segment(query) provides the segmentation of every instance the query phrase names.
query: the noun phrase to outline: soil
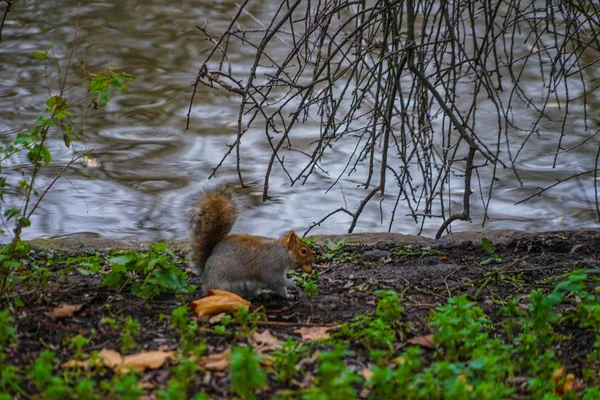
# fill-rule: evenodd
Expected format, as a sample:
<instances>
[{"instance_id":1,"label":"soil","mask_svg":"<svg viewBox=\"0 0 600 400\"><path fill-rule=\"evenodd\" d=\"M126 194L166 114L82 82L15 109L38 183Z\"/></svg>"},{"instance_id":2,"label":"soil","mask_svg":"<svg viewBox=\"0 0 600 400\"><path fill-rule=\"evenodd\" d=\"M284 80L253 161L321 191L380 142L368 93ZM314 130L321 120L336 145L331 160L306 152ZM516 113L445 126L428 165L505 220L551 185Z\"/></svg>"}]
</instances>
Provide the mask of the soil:
<instances>
[{"instance_id":1,"label":"soil","mask_svg":"<svg viewBox=\"0 0 600 400\"><path fill-rule=\"evenodd\" d=\"M449 235L437 241L420 237L390 234L360 234L331 237L334 241L346 236L343 261L326 261L320 256L314 268L319 274L318 295L310 300L306 294L292 290L289 301L266 293L254 301L252 305L265 307L267 320L259 323L259 330L267 328L280 339L300 337L294 331L302 326L332 325L351 320L355 315L372 312L377 301L374 289L391 289L400 292L405 313L403 317L412 327L411 335L418 336L432 333L426 322L432 309L441 304L445 304L448 297L467 293L469 299L478 303L492 321L497 318L498 301L513 296L524 296L536 288L550 288L547 278L560 275L573 269L600 269L600 230L583 230L528 233L515 231L477 232ZM106 348L119 349L120 332L114 332L100 321L107 317L131 316L141 323L140 335L136 340L144 350L157 349L178 349L178 335L161 315L170 315L172 309L181 305L181 300L168 295L146 302L124 291L116 292L98 286L98 278L74 278L65 283L50 283L40 296L39 291L20 294L25 306L16 310L16 324L19 343L10 350L12 363L21 366L30 365L44 348L51 348L63 362L73 355L73 349L64 346L64 340L79 333L92 340L85 352ZM53 258L88 252L90 245L102 252L109 248L143 248L146 244L135 242L104 242L69 239L64 241L34 242L33 256L39 259ZM595 341L593 332L567 323L561 325L561 333L568 337L556 351L568 371L580 376L583 359ZM228 398L226 376L216 374L199 388L215 398ZM63 303L85 305L73 318L52 321L49 311ZM221 351L230 346L230 337L210 334L205 337L209 354ZM491 256L481 246L481 236L489 237L503 261L497 264L481 265L481 261ZM163 385L168 377L167 367L145 373L142 379ZM391 249L410 244L417 255L409 256L393 256ZM357 348L356 365L362 365L365 349ZM185 240L171 244L187 252ZM408 344L400 341L396 346L399 351ZM50 268L57 270L65 265L58 264ZM272 383L271 390L277 390L278 384ZM200 286L198 278L192 277L193 281ZM198 291L191 299L199 298ZM436 251L423 250L426 246Z\"/></svg>"}]
</instances>

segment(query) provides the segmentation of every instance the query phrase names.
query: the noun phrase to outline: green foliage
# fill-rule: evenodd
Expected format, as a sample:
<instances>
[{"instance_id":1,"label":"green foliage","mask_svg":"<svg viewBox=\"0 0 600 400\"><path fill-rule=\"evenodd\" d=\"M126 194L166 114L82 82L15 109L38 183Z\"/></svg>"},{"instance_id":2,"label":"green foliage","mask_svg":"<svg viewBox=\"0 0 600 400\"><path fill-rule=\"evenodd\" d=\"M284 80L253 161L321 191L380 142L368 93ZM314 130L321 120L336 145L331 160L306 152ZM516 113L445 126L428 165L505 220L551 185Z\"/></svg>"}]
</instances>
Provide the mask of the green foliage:
<instances>
[{"instance_id":1,"label":"green foliage","mask_svg":"<svg viewBox=\"0 0 600 400\"><path fill-rule=\"evenodd\" d=\"M286 342L277 350L273 354L273 363L276 373L275 379L278 381L290 381L298 371L297 365L300 360L308 355L309 348L305 345L289 337Z\"/></svg>"},{"instance_id":2,"label":"green foliage","mask_svg":"<svg viewBox=\"0 0 600 400\"><path fill-rule=\"evenodd\" d=\"M393 344L397 339L395 326L399 326L399 321L404 311L401 305L400 300L396 292L392 291L377 291L376 294L380 297L374 315L370 316L361 315L354 318L353 321L342 326L339 331L334 334L334 338L347 338L362 344L368 348L375 349L392 350Z\"/></svg>"},{"instance_id":3,"label":"green foliage","mask_svg":"<svg viewBox=\"0 0 600 400\"><path fill-rule=\"evenodd\" d=\"M266 385L267 381L267 373L261 368L260 363L262 356L255 354L251 346L243 346L234 348L231 354L231 362L230 366L231 380L231 390L244 400L255 399L254 391Z\"/></svg>"},{"instance_id":4,"label":"green foliage","mask_svg":"<svg viewBox=\"0 0 600 400\"><path fill-rule=\"evenodd\" d=\"M239 326L236 330L236 334L243 336L248 336L250 332L256 329L256 325L254 323L257 321L261 321L266 319L264 313L262 309L258 309L251 311L247 310L243 307L239 307L237 311L234 313L233 317L235 321Z\"/></svg>"},{"instance_id":5,"label":"green foliage","mask_svg":"<svg viewBox=\"0 0 600 400\"><path fill-rule=\"evenodd\" d=\"M121 354L125 354L137 347L135 340L139 335L140 324L137 320L132 318L131 316L127 316L123 329L121 339Z\"/></svg>"},{"instance_id":6,"label":"green foliage","mask_svg":"<svg viewBox=\"0 0 600 400\"><path fill-rule=\"evenodd\" d=\"M464 356L468 354L488 339L487 331L491 328L491 321L484 317L483 310L474 303L467 300L466 295L449 298L447 306L439 306L432 313L430 320L430 325L437 329L434 338L435 342L439 344L444 348L445 354L450 360L456 360L458 356Z\"/></svg>"},{"instance_id":7,"label":"green foliage","mask_svg":"<svg viewBox=\"0 0 600 400\"><path fill-rule=\"evenodd\" d=\"M309 273L303 272L294 276L294 280L299 288L303 290L309 297L312 301L312 298L319 295L318 286L317 288L317 283L319 276L317 272L313 270L313 271Z\"/></svg>"},{"instance_id":8,"label":"green foliage","mask_svg":"<svg viewBox=\"0 0 600 400\"><path fill-rule=\"evenodd\" d=\"M397 258L401 259L408 258L421 258L431 256L441 256L445 255L445 253L430 247L422 247L414 249L412 245L401 246L395 247L390 250L390 253Z\"/></svg>"},{"instance_id":9,"label":"green foliage","mask_svg":"<svg viewBox=\"0 0 600 400\"><path fill-rule=\"evenodd\" d=\"M70 65L66 66L64 76L60 76L61 72L59 61L54 55L51 45L43 51L35 51L31 52L33 58L42 62L52 61L56 66L59 73L58 88L54 93L49 95L42 112L30 128L19 132L7 147L0 146L0 200L5 208L2 213L7 223L15 221L13 238L7 250L0 259L0 297L11 287L11 275L18 266L18 247L23 229L31 226L31 216L48 191L56 181L62 172L40 193L36 185L36 177L52 163L52 154L48 146L49 138L61 135L65 145L75 153L75 148L71 147L72 141L81 139L73 125L76 116L72 113L72 106L67 97L67 91L87 83L91 103L97 108L106 104L112 96L112 90L126 91L127 87L124 82L133 80L132 76L116 70L112 65L106 70L99 73L90 73L82 63L82 69L85 79L73 85L65 85L70 77ZM2 175L2 163L12 160L17 163L21 162L24 155L32 168L23 168L24 175L14 188L7 188L7 177ZM83 153L68 163L67 167L87 153ZM4 193L11 193L11 200L4 199ZM48 92L52 93L52 88L48 87ZM18 207L10 204L21 204Z\"/></svg>"},{"instance_id":10,"label":"green foliage","mask_svg":"<svg viewBox=\"0 0 600 400\"><path fill-rule=\"evenodd\" d=\"M132 372L127 374L116 374L111 381L102 381L100 384L104 392L112 394L108 398L116 398L124 400L139 400L146 393L138 386L138 376Z\"/></svg>"},{"instance_id":11,"label":"green foliage","mask_svg":"<svg viewBox=\"0 0 600 400\"><path fill-rule=\"evenodd\" d=\"M104 277L103 284L112 288L119 289L131 283L131 291L134 295L146 299L153 298L163 294L183 294L195 292L196 286L187 283L188 275L180 270L173 260L176 258L175 254L169 249L165 243L152 244L152 250L141 252L134 250L119 251L108 260L110 264L110 272Z\"/></svg>"},{"instance_id":12,"label":"green foliage","mask_svg":"<svg viewBox=\"0 0 600 400\"><path fill-rule=\"evenodd\" d=\"M360 376L348 368L343 361L343 357L355 355L351 351L347 350L346 345L336 344L331 351L323 352L318 356L318 373L315 377L315 384L309 388L303 396L303 400L317 400L340 399L348 398L349 399L357 398L354 384L362 380Z\"/></svg>"},{"instance_id":13,"label":"green foliage","mask_svg":"<svg viewBox=\"0 0 600 400\"><path fill-rule=\"evenodd\" d=\"M38 391L42 394L43 398L70 398L70 389L67 383L63 377L53 375L53 368L55 356L54 352L46 349L41 353L39 358L35 360L29 372L29 377Z\"/></svg>"},{"instance_id":14,"label":"green foliage","mask_svg":"<svg viewBox=\"0 0 600 400\"><path fill-rule=\"evenodd\" d=\"M337 243L329 238L325 240L323 245L324 253L323 252L322 257L325 261L329 261L340 258L342 254L342 250L344 245L345 239L342 239Z\"/></svg>"},{"instance_id":15,"label":"green foliage","mask_svg":"<svg viewBox=\"0 0 600 400\"><path fill-rule=\"evenodd\" d=\"M481 265L495 264L503 262L503 260L499 255L497 252L495 247L492 247L491 242L488 238L484 237L482 237L482 247L486 252L490 254L490 257L480 262Z\"/></svg>"},{"instance_id":16,"label":"green foliage","mask_svg":"<svg viewBox=\"0 0 600 400\"><path fill-rule=\"evenodd\" d=\"M5 351L7 347L15 343L16 343L16 330L13 325L14 323L14 319L9 309L4 309L0 311L0 360Z\"/></svg>"}]
</instances>

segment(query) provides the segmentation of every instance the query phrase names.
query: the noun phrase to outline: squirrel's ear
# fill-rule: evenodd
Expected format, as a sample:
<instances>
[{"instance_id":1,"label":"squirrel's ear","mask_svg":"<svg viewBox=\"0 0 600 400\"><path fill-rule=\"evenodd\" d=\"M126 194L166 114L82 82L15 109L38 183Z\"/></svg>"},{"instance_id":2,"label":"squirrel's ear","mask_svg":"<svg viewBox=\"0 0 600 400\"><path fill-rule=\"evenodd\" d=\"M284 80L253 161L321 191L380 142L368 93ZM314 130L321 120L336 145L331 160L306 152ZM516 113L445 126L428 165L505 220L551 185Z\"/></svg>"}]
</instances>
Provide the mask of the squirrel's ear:
<instances>
[{"instance_id":1,"label":"squirrel's ear","mask_svg":"<svg viewBox=\"0 0 600 400\"><path fill-rule=\"evenodd\" d=\"M298 238L296 234L292 229L287 236L287 245L289 249L290 249L294 248L297 244Z\"/></svg>"}]
</instances>

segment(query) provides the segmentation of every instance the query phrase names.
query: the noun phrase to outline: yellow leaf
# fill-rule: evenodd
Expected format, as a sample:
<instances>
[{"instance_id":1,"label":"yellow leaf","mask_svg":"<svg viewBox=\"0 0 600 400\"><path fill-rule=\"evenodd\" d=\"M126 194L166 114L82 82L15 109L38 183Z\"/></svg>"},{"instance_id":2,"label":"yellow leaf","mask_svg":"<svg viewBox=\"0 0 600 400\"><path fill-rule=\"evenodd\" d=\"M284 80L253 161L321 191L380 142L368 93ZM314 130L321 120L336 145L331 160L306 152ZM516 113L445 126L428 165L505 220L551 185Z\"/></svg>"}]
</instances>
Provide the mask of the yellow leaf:
<instances>
[{"instance_id":1,"label":"yellow leaf","mask_svg":"<svg viewBox=\"0 0 600 400\"><path fill-rule=\"evenodd\" d=\"M67 304L63 304L59 307L55 308L50 312L50 316L53 321L59 318L68 318L73 317L74 313L82 309L83 305L82 304L72 305Z\"/></svg>"},{"instance_id":2,"label":"yellow leaf","mask_svg":"<svg viewBox=\"0 0 600 400\"><path fill-rule=\"evenodd\" d=\"M102 349L99 353L103 360L104 365L114 370L115 373L123 373L132 370L142 372L148 369L157 369L164 365L167 359L175 360L174 352L160 351L149 351L132 355L122 356L119 352L108 349Z\"/></svg>"},{"instance_id":3,"label":"yellow leaf","mask_svg":"<svg viewBox=\"0 0 600 400\"><path fill-rule=\"evenodd\" d=\"M246 310L250 307L251 303L236 294L220 290L210 290L206 296L200 299L192 301L190 305L192 309L199 317L215 315L225 311L234 311L243 306Z\"/></svg>"}]
</instances>

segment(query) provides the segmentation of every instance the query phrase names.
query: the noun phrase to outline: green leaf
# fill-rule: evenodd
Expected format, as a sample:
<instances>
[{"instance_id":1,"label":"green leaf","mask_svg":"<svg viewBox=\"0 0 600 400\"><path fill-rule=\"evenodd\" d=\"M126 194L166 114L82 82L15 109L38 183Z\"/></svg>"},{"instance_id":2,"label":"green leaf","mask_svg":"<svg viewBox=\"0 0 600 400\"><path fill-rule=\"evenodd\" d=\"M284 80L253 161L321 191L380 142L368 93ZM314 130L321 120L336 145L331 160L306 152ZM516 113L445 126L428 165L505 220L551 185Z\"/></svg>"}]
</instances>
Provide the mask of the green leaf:
<instances>
[{"instance_id":1,"label":"green leaf","mask_svg":"<svg viewBox=\"0 0 600 400\"><path fill-rule=\"evenodd\" d=\"M28 132L22 132L20 133L19 133L13 142L14 145L27 144L31 143L32 139L30 133Z\"/></svg>"},{"instance_id":2,"label":"green leaf","mask_svg":"<svg viewBox=\"0 0 600 400\"><path fill-rule=\"evenodd\" d=\"M31 220L30 222L29 218L23 217L19 219L19 223L20 223L22 227L29 227L31 224Z\"/></svg>"},{"instance_id":3,"label":"green leaf","mask_svg":"<svg viewBox=\"0 0 600 400\"><path fill-rule=\"evenodd\" d=\"M51 159L51 154L47 147L37 144L28 152L27 156L30 162L34 165L41 161L43 161L46 167L50 163Z\"/></svg>"},{"instance_id":4,"label":"green leaf","mask_svg":"<svg viewBox=\"0 0 600 400\"><path fill-rule=\"evenodd\" d=\"M65 131L63 134L63 140L66 147L70 147L71 141L71 139L68 133Z\"/></svg>"},{"instance_id":5,"label":"green leaf","mask_svg":"<svg viewBox=\"0 0 600 400\"><path fill-rule=\"evenodd\" d=\"M6 210L5 209L4 215L7 219L7 221L14 217L18 216L20 213L20 211L18 209L14 208L10 208Z\"/></svg>"},{"instance_id":6,"label":"green leaf","mask_svg":"<svg viewBox=\"0 0 600 400\"><path fill-rule=\"evenodd\" d=\"M59 101L60 97L58 96L54 96L52 97L51 97L47 100L46 105L48 109L52 110Z\"/></svg>"},{"instance_id":7,"label":"green leaf","mask_svg":"<svg viewBox=\"0 0 600 400\"><path fill-rule=\"evenodd\" d=\"M121 286L127 281L126 276L123 272L112 270L114 271L105 276L102 283L106 286L113 288L119 287Z\"/></svg>"},{"instance_id":8,"label":"green leaf","mask_svg":"<svg viewBox=\"0 0 600 400\"><path fill-rule=\"evenodd\" d=\"M167 250L168 245L164 242L159 242L161 243L156 243L151 245L152 249L156 251L157 252L163 252L166 250Z\"/></svg>"},{"instance_id":9,"label":"green leaf","mask_svg":"<svg viewBox=\"0 0 600 400\"><path fill-rule=\"evenodd\" d=\"M111 257L108 261L112 264L121 265L125 266L133 261L134 261L134 257L130 255L123 255L119 256Z\"/></svg>"},{"instance_id":10,"label":"green leaf","mask_svg":"<svg viewBox=\"0 0 600 400\"><path fill-rule=\"evenodd\" d=\"M31 53L35 60L36 59L40 59L40 60L49 58L49 55L45 52L36 51L32 51Z\"/></svg>"},{"instance_id":11,"label":"green leaf","mask_svg":"<svg viewBox=\"0 0 600 400\"><path fill-rule=\"evenodd\" d=\"M127 86L119 79L113 76L112 78L111 76L111 85L116 88L122 91L127 91Z\"/></svg>"},{"instance_id":12,"label":"green leaf","mask_svg":"<svg viewBox=\"0 0 600 400\"><path fill-rule=\"evenodd\" d=\"M491 243L489 239L485 237L482 237L482 248L487 252L491 254L495 253L496 251L496 249L495 248L491 246Z\"/></svg>"}]
</instances>

